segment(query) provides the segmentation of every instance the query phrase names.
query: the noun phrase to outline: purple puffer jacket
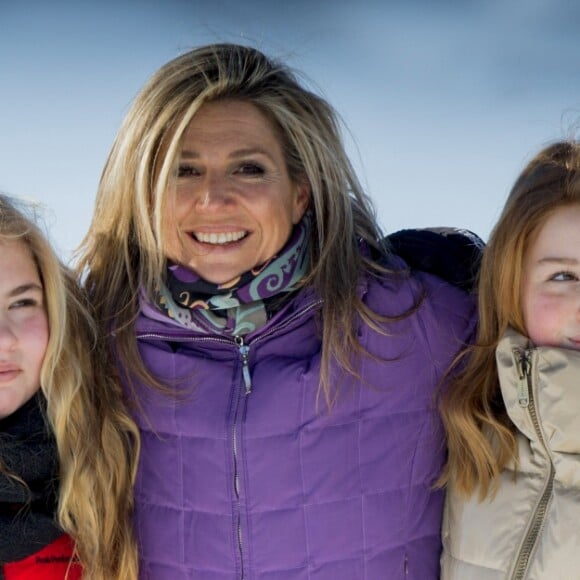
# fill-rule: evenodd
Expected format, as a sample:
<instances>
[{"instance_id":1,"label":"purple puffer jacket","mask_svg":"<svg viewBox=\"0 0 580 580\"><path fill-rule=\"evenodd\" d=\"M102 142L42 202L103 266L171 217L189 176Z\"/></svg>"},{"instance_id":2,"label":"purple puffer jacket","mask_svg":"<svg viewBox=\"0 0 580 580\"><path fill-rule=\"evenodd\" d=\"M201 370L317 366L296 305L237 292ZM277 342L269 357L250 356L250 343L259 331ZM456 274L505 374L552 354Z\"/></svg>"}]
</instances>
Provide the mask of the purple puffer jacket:
<instances>
[{"instance_id":1,"label":"purple puffer jacket","mask_svg":"<svg viewBox=\"0 0 580 580\"><path fill-rule=\"evenodd\" d=\"M440 527L443 493L432 489L444 461L445 447L441 424L434 406L434 390L444 370L474 329L473 299L436 278L425 276L421 278L360 283L365 302L372 310L389 315L401 314L421 302L413 313L388 327L388 337L361 325L358 333L362 344L376 358L364 357L360 365L360 381L348 376L340 382L340 396L330 413L318 393L321 343L317 336L316 314L321 302L307 289L258 331L237 340L219 335L199 335L178 326L153 308L145 305L137 324L139 350L151 371L178 392L177 397L162 395L144 387L136 387L143 407L136 418L142 431L142 449L136 489L136 526L141 552L141 578L156 580L324 580L435 579L439 577Z\"/></svg>"}]
</instances>

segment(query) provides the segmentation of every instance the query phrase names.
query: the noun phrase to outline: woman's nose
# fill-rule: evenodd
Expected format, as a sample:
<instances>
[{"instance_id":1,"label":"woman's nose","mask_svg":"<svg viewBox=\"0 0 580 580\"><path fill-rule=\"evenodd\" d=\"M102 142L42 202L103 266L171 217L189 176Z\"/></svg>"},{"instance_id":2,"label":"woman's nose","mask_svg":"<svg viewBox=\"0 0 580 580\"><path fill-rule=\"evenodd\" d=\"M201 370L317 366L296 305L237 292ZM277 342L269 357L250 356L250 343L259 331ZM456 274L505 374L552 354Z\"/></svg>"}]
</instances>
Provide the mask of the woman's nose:
<instances>
[{"instance_id":1,"label":"woman's nose","mask_svg":"<svg viewBox=\"0 0 580 580\"><path fill-rule=\"evenodd\" d=\"M6 321L0 321L0 351L5 351L13 349L17 342L17 338L11 325Z\"/></svg>"},{"instance_id":2,"label":"woman's nose","mask_svg":"<svg viewBox=\"0 0 580 580\"><path fill-rule=\"evenodd\" d=\"M205 210L210 210L213 208L218 208L229 201L231 198L231 194L226 178L214 175L208 175L204 181L203 186L200 191L197 203L198 209Z\"/></svg>"}]
</instances>

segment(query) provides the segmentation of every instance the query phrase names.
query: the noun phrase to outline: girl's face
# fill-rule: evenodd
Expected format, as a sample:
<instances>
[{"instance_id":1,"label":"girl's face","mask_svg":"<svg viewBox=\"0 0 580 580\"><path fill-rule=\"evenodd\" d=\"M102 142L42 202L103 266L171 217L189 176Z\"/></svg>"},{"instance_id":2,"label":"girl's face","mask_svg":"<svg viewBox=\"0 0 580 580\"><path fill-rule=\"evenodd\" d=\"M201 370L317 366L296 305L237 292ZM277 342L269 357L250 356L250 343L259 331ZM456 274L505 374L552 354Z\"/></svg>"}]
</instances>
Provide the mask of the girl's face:
<instances>
[{"instance_id":1,"label":"girl's face","mask_svg":"<svg viewBox=\"0 0 580 580\"><path fill-rule=\"evenodd\" d=\"M302 218L309 201L309 187L304 184L296 184L290 179L278 134L267 117L255 106L249 103L234 100L204 104L190 123L185 133L180 157L175 196L169 199L165 211L165 249L167 257L191 269L204 279L215 284L223 284L234 280L241 274L267 261L281 249L289 237L293 226Z\"/></svg>"},{"instance_id":2,"label":"girl's face","mask_svg":"<svg viewBox=\"0 0 580 580\"><path fill-rule=\"evenodd\" d=\"M0 419L10 415L30 399L40 387L40 374L49 336L48 319L44 301L44 293L38 270L27 245L21 241L0 242Z\"/></svg>"},{"instance_id":3,"label":"girl's face","mask_svg":"<svg viewBox=\"0 0 580 580\"><path fill-rule=\"evenodd\" d=\"M524 256L522 295L524 317L528 336L536 346L555 346L580 350L580 205L559 208L547 220L541 228L535 241Z\"/></svg>"}]
</instances>

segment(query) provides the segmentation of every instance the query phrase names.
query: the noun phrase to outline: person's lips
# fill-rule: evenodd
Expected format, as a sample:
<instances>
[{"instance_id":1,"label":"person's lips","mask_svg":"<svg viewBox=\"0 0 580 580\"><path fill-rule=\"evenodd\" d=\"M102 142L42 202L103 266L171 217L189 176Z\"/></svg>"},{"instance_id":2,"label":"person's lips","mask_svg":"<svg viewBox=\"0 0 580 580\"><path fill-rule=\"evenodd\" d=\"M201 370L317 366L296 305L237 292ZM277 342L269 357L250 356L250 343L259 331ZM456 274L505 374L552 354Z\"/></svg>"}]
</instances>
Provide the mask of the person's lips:
<instances>
[{"instance_id":1,"label":"person's lips","mask_svg":"<svg viewBox=\"0 0 580 580\"><path fill-rule=\"evenodd\" d=\"M12 380L18 376L21 372L20 366L10 363L0 363L0 383L8 382Z\"/></svg>"}]
</instances>

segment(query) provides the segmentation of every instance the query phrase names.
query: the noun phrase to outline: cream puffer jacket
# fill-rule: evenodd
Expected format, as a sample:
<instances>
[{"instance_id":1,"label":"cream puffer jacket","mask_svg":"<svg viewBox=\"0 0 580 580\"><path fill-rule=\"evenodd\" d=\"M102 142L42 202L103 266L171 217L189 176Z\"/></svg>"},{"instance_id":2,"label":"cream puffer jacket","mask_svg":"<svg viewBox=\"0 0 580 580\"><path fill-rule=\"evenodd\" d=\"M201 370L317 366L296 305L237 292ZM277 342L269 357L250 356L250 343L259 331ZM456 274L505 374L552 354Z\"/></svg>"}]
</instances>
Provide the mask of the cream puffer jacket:
<instances>
[{"instance_id":1,"label":"cream puffer jacket","mask_svg":"<svg viewBox=\"0 0 580 580\"><path fill-rule=\"evenodd\" d=\"M515 478L513 466L503 471L497 495L491 500L478 501L476 492L468 501L458 498L451 486L447 495L443 529L442 580L572 580L580 578L580 351L545 347L529 348L529 340L511 329L499 344L496 355L503 398L510 417L518 429L519 465Z\"/></svg>"}]
</instances>

